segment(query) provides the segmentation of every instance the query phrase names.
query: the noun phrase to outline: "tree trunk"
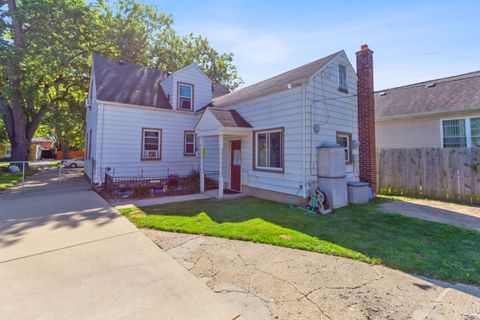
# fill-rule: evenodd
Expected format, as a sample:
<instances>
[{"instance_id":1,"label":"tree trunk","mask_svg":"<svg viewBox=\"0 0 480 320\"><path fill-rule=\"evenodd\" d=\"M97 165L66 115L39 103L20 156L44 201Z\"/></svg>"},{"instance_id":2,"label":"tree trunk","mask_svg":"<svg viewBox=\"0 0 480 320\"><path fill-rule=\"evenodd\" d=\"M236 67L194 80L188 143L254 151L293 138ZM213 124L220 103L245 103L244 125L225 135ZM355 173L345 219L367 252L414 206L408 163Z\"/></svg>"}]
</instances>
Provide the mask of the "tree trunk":
<instances>
[{"instance_id":1,"label":"tree trunk","mask_svg":"<svg viewBox=\"0 0 480 320\"><path fill-rule=\"evenodd\" d=\"M70 159L70 148L69 144L65 141L63 141L62 145L61 143L62 153L62 159Z\"/></svg>"},{"instance_id":2,"label":"tree trunk","mask_svg":"<svg viewBox=\"0 0 480 320\"><path fill-rule=\"evenodd\" d=\"M27 138L27 125L28 121L27 116L22 106L21 77L20 63L24 47L22 27L22 23L19 19L16 4L14 0L7 0L9 14L12 20L12 25L14 48L14 53L9 62L8 63L8 75L10 90L12 95L10 108L11 110L10 119L13 123L9 125L13 130L13 136L10 136L10 140L12 149L12 161L27 161L30 153L30 139ZM4 112L3 107L1 112ZM8 119L4 116L6 121Z\"/></svg>"}]
</instances>

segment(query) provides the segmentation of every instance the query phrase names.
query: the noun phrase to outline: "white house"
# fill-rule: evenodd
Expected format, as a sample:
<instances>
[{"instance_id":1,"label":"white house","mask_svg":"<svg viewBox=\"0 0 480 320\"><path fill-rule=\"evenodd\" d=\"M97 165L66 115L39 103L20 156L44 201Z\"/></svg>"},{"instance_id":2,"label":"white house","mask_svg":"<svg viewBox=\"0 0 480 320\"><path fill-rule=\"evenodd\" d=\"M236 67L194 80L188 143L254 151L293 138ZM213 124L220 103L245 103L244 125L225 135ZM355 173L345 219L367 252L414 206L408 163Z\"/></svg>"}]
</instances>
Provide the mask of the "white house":
<instances>
[{"instance_id":1,"label":"white house","mask_svg":"<svg viewBox=\"0 0 480 320\"><path fill-rule=\"evenodd\" d=\"M468 73L444 78L436 79L394 88L377 91L375 95L377 147L382 148L439 148L480 147L480 71Z\"/></svg>"},{"instance_id":2,"label":"white house","mask_svg":"<svg viewBox=\"0 0 480 320\"><path fill-rule=\"evenodd\" d=\"M85 173L96 183L102 183L107 169L114 170L116 176L161 176L173 174L183 175L193 171L217 171L226 188L261 197L284 201L294 194L305 196L308 183L317 179L316 147L327 144L340 144L345 150L346 180L359 181L359 155L361 147L370 143L359 143L359 99L367 94L357 96L357 75L343 50L307 64L250 86L228 93L225 87L211 81L196 64L192 64L172 74L94 56L88 100L86 158ZM366 56L370 64L363 68L368 81L372 84L371 97L373 102L373 76L371 62L372 52L364 45L356 56Z\"/></svg>"}]
</instances>

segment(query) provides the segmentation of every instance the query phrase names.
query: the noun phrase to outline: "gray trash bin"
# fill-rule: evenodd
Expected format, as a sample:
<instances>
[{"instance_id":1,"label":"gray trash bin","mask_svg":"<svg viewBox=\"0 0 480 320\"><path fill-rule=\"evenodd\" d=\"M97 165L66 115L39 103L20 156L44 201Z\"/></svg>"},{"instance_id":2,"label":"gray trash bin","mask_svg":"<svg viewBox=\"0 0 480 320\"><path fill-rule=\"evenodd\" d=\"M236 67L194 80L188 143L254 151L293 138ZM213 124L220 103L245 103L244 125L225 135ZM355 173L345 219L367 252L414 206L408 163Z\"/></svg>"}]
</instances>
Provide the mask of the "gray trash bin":
<instances>
[{"instance_id":1,"label":"gray trash bin","mask_svg":"<svg viewBox=\"0 0 480 320\"><path fill-rule=\"evenodd\" d=\"M348 196L348 200L349 204L364 204L368 202L369 200L369 187L368 183L364 182L348 182L347 185Z\"/></svg>"}]
</instances>

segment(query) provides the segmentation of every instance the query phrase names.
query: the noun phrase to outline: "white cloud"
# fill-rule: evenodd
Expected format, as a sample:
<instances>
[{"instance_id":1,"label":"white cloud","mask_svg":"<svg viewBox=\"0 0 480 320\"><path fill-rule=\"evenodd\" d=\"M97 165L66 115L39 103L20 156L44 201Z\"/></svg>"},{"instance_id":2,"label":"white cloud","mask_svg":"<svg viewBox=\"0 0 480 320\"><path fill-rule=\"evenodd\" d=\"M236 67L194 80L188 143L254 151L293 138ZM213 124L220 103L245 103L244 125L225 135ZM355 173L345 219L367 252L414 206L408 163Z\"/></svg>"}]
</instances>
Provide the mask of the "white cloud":
<instances>
[{"instance_id":1,"label":"white cloud","mask_svg":"<svg viewBox=\"0 0 480 320\"><path fill-rule=\"evenodd\" d=\"M277 33L268 32L264 32L260 30L238 27L232 27L222 24L213 24L195 29L201 29L200 34L204 35L217 47L221 47L224 51L233 52L237 60L241 60L245 63L249 63L259 65L263 65L267 64L272 65L284 62L292 55L294 51L283 36Z\"/></svg>"}]
</instances>

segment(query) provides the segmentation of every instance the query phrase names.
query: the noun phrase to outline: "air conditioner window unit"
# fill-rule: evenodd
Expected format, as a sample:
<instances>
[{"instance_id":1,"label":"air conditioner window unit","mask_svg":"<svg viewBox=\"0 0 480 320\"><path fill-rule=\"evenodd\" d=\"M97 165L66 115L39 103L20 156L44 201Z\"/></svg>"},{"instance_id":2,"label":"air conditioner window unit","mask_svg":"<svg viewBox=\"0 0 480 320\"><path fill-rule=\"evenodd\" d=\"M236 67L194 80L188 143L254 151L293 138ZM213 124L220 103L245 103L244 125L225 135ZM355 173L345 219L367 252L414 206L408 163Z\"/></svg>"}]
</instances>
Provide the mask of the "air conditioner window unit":
<instances>
[{"instance_id":1,"label":"air conditioner window unit","mask_svg":"<svg viewBox=\"0 0 480 320\"><path fill-rule=\"evenodd\" d=\"M145 152L146 154L146 158L158 158L158 151L156 150L150 150Z\"/></svg>"}]
</instances>

